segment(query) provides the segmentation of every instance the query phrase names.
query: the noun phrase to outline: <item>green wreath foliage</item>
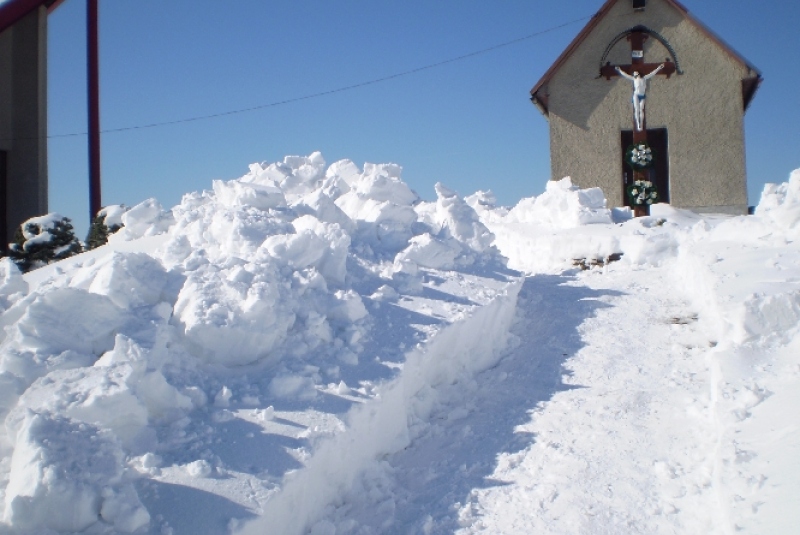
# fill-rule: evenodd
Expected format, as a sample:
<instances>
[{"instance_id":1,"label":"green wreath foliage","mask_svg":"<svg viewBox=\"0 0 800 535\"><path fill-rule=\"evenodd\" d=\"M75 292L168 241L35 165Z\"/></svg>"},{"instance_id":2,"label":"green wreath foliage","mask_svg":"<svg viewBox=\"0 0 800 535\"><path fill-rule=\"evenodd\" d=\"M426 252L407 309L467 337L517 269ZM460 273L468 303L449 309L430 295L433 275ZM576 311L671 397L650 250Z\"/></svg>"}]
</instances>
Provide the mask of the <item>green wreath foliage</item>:
<instances>
[{"instance_id":1,"label":"green wreath foliage","mask_svg":"<svg viewBox=\"0 0 800 535\"><path fill-rule=\"evenodd\" d=\"M649 168L653 165L654 159L654 155L651 147L645 142L640 142L629 146L626 151L625 160L634 170L644 170Z\"/></svg>"}]
</instances>

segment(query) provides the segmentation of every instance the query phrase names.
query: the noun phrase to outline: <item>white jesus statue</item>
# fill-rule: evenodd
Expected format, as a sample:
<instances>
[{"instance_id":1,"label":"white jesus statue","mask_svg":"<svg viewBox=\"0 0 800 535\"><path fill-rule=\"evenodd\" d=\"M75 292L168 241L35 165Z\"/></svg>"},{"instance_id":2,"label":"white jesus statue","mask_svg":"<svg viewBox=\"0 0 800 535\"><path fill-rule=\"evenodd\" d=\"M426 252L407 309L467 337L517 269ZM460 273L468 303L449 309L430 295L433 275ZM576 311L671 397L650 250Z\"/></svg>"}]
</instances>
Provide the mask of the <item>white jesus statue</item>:
<instances>
[{"instance_id":1,"label":"white jesus statue","mask_svg":"<svg viewBox=\"0 0 800 535\"><path fill-rule=\"evenodd\" d=\"M646 82L666 66L662 63L651 72L644 76L640 76L639 71L634 71L632 76L623 71L617 66L616 69L619 75L633 82L633 94L632 99L634 110L634 115L637 131L641 131L644 122L645 112Z\"/></svg>"}]
</instances>

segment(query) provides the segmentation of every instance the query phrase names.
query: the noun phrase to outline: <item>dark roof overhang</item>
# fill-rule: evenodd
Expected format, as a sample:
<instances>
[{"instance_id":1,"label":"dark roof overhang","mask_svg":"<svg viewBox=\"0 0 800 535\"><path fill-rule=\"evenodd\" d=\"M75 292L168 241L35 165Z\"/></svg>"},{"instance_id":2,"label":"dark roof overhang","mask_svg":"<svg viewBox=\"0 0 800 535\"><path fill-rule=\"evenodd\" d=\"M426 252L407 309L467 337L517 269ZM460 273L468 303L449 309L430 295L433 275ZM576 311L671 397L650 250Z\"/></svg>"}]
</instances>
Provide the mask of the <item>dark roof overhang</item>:
<instances>
[{"instance_id":1,"label":"dark roof overhang","mask_svg":"<svg viewBox=\"0 0 800 535\"><path fill-rule=\"evenodd\" d=\"M41 6L47 7L49 12L53 12L63 0L7 0L0 3L0 34L33 11Z\"/></svg>"}]
</instances>

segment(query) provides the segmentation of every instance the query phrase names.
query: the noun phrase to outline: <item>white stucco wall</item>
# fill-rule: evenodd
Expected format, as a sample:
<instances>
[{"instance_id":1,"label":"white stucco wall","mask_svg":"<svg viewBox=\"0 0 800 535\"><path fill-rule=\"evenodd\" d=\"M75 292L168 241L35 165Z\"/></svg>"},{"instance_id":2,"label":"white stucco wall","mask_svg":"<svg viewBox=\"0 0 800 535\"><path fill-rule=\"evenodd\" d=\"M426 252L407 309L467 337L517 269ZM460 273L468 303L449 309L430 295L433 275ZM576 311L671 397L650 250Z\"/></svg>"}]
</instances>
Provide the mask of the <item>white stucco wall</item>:
<instances>
[{"instance_id":1,"label":"white stucco wall","mask_svg":"<svg viewBox=\"0 0 800 535\"><path fill-rule=\"evenodd\" d=\"M639 24L663 35L675 51L684 75L656 76L649 83L646 105L647 128L668 128L669 143L670 195L673 206L745 213L747 209L743 117L742 79L755 75L665 0L649 0L645 11L635 12L628 0L620 0L554 75L545 89L549 102L552 179L570 176L582 187L598 186L603 189L611 206L622 205L622 173L620 131L632 129L631 83L619 77L608 80L598 77L598 70L604 50L618 34ZM652 36L645 44L645 62L658 63L669 57L669 51ZM623 38L613 49L607 59L613 64L630 64L630 43Z\"/></svg>"}]
</instances>

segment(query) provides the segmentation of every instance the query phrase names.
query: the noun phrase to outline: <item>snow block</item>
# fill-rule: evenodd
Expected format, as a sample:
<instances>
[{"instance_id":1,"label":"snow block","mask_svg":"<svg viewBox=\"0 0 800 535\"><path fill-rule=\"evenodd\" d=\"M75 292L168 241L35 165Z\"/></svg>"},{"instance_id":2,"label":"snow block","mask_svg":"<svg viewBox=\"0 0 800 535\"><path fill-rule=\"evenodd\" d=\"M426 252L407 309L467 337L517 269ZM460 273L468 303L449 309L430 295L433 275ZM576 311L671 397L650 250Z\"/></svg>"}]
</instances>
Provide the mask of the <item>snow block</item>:
<instances>
[{"instance_id":1,"label":"snow block","mask_svg":"<svg viewBox=\"0 0 800 535\"><path fill-rule=\"evenodd\" d=\"M9 483L5 493L5 506L4 521L14 529L30 531L48 529L60 532L81 532L100 522L111 525L118 532L131 533L147 525L151 519L131 483L125 480L124 454L115 439L108 433L91 425L52 415L29 412L16 436L16 446L12 457Z\"/></svg>"}]
</instances>

